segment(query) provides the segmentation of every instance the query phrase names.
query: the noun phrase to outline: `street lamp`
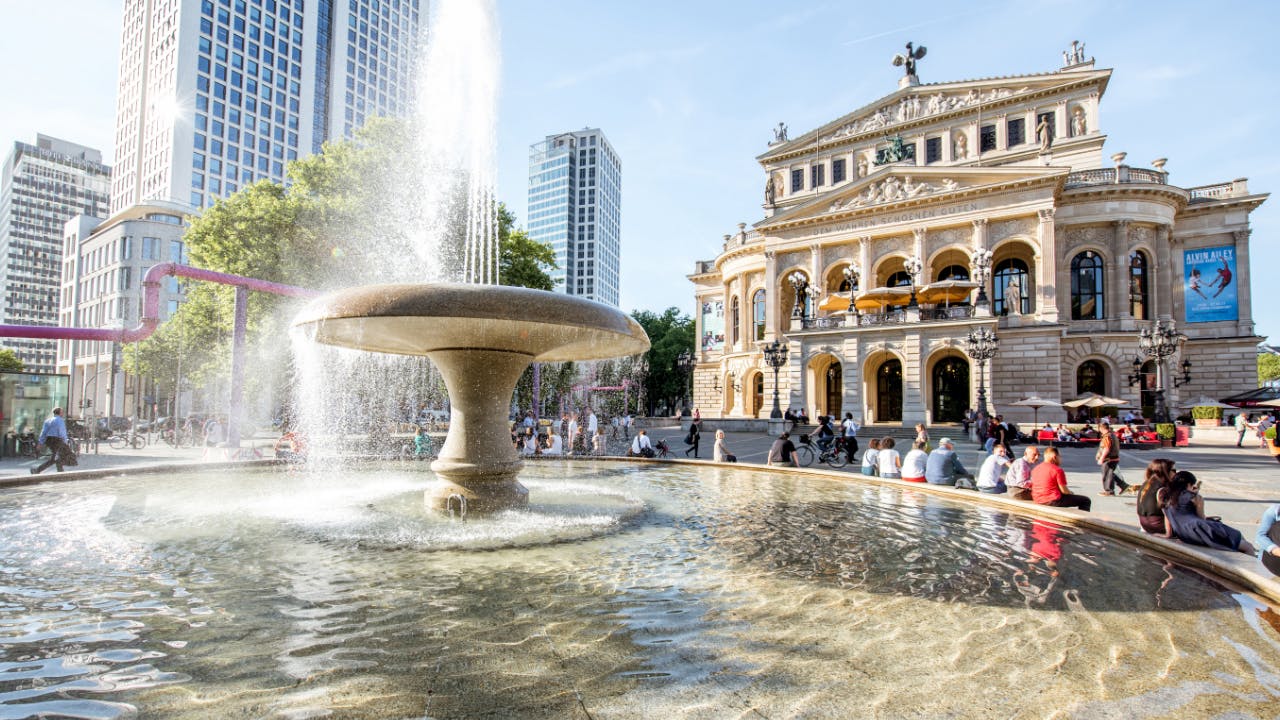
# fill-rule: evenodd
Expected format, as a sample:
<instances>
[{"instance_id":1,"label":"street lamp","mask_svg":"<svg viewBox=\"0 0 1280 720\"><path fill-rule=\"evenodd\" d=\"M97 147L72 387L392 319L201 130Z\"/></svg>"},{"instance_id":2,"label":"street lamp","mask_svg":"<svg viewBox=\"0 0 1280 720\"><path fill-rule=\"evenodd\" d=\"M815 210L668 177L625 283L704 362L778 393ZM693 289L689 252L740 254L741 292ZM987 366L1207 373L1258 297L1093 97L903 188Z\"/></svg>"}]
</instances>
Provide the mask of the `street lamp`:
<instances>
[{"instance_id":1,"label":"street lamp","mask_svg":"<svg viewBox=\"0 0 1280 720\"><path fill-rule=\"evenodd\" d=\"M985 375L986 363L997 354L999 338L990 327L979 327L970 330L965 340L967 354L979 364L980 376L978 399L978 413L980 422L985 423L988 416L986 402Z\"/></svg>"},{"instance_id":2,"label":"street lamp","mask_svg":"<svg viewBox=\"0 0 1280 720\"><path fill-rule=\"evenodd\" d=\"M863 271L858 264L858 260L851 260L848 267L844 269L845 280L849 285L849 313L858 317L858 306L854 305L854 296L858 294L858 273Z\"/></svg>"},{"instance_id":3,"label":"street lamp","mask_svg":"<svg viewBox=\"0 0 1280 720\"><path fill-rule=\"evenodd\" d=\"M919 276L923 269L923 263L918 256L912 254L905 262L905 269L909 276L911 284L911 294L908 306L910 308L916 308L918 305L915 288Z\"/></svg>"},{"instance_id":4,"label":"street lamp","mask_svg":"<svg viewBox=\"0 0 1280 720\"><path fill-rule=\"evenodd\" d=\"M808 279L806 275L799 271L793 271L787 278L792 285L795 292L795 302L792 314L792 318L800 318L804 317L804 302L805 292L808 286Z\"/></svg>"},{"instance_id":5,"label":"street lamp","mask_svg":"<svg viewBox=\"0 0 1280 720\"><path fill-rule=\"evenodd\" d=\"M778 370L787 363L788 346L776 340L763 346L764 359L767 365L773 369L774 379L773 405L770 415L770 419L779 419L783 417L779 402L778 383Z\"/></svg>"},{"instance_id":6,"label":"street lamp","mask_svg":"<svg viewBox=\"0 0 1280 720\"><path fill-rule=\"evenodd\" d=\"M992 252L987 249L983 248L975 251L972 260L972 271L979 288L976 300L976 305L986 305L989 301L985 289L987 274L991 266Z\"/></svg>"},{"instance_id":7,"label":"street lamp","mask_svg":"<svg viewBox=\"0 0 1280 720\"><path fill-rule=\"evenodd\" d=\"M1165 320L1141 329L1138 342L1140 353L1156 362L1156 384L1154 400L1154 412L1157 422L1169 422L1169 417L1165 393L1165 366L1167 359L1176 353L1186 337L1178 333L1172 320ZM1174 388L1190 382L1190 362L1185 360L1182 364L1183 378L1175 378Z\"/></svg>"},{"instance_id":8,"label":"street lamp","mask_svg":"<svg viewBox=\"0 0 1280 720\"><path fill-rule=\"evenodd\" d=\"M692 371L694 367L694 359L692 354L687 350L680 352L676 359L676 366L685 377L686 383L691 382L692 378ZM685 385L682 382L682 394L684 394Z\"/></svg>"}]
</instances>

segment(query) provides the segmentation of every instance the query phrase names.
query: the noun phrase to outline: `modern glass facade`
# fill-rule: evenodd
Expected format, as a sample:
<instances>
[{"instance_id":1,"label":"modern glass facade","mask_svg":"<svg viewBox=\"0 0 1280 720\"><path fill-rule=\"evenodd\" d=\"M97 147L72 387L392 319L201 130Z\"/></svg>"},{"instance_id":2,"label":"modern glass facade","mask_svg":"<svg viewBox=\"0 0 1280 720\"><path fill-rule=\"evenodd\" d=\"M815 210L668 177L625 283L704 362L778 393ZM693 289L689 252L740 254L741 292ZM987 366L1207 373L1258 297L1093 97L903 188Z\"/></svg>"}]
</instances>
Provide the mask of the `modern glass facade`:
<instances>
[{"instance_id":1,"label":"modern glass facade","mask_svg":"<svg viewBox=\"0 0 1280 720\"><path fill-rule=\"evenodd\" d=\"M41 135L35 145L17 142L5 163L0 181L0 289L4 299L0 323L53 326L58 324L63 225L72 217L83 214L104 215L107 209L110 168L102 164L100 151ZM51 372L55 365L55 343L50 340L3 338L3 347L12 349L30 372Z\"/></svg>"},{"instance_id":2,"label":"modern glass facade","mask_svg":"<svg viewBox=\"0 0 1280 720\"><path fill-rule=\"evenodd\" d=\"M143 201L162 200L188 203L197 209L260 179L283 182L286 163L319 150L325 140L346 138L373 116L408 114L412 98L412 61L419 30L418 0L126 0L117 114L117 165L112 184L112 214Z\"/></svg>"},{"instance_id":3,"label":"modern glass facade","mask_svg":"<svg viewBox=\"0 0 1280 720\"><path fill-rule=\"evenodd\" d=\"M555 253L557 268L553 273L557 291L584 297L617 306L619 302L620 241L620 160L599 128L554 135L531 146L527 228L532 239L549 244Z\"/></svg>"}]
</instances>

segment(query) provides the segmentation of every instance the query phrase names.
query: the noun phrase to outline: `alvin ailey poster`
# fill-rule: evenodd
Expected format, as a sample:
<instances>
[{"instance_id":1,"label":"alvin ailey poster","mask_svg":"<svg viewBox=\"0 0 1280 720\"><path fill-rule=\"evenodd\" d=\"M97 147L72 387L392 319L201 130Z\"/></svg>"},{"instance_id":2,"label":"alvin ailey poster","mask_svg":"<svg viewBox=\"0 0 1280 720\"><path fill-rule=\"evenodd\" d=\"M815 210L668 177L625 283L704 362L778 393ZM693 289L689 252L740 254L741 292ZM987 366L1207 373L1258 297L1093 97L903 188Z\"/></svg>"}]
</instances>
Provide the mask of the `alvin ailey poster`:
<instances>
[{"instance_id":1,"label":"alvin ailey poster","mask_svg":"<svg viewBox=\"0 0 1280 720\"><path fill-rule=\"evenodd\" d=\"M725 342L725 328L724 305L723 301L710 301L702 303L701 311L702 319L702 331L701 346L703 351L719 351L723 349Z\"/></svg>"},{"instance_id":2,"label":"alvin ailey poster","mask_svg":"<svg viewBox=\"0 0 1280 720\"><path fill-rule=\"evenodd\" d=\"M1236 259L1235 248L1231 246L1184 250L1184 295L1186 323L1221 321L1233 321L1238 319L1238 300L1236 276Z\"/></svg>"}]
</instances>

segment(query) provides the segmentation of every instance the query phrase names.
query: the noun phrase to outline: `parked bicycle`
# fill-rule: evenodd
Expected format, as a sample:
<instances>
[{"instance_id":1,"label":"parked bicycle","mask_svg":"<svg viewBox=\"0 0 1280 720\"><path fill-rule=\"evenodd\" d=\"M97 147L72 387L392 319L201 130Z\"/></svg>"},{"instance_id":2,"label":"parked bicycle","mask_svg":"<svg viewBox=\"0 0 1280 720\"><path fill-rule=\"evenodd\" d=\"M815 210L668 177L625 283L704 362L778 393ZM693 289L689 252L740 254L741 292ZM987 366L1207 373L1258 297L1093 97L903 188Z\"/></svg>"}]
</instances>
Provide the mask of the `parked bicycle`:
<instances>
[{"instance_id":1,"label":"parked bicycle","mask_svg":"<svg viewBox=\"0 0 1280 720\"><path fill-rule=\"evenodd\" d=\"M109 443L112 448L118 450L130 447L137 449L141 449L147 446L147 440L144 434L132 432L114 435L109 439Z\"/></svg>"},{"instance_id":2,"label":"parked bicycle","mask_svg":"<svg viewBox=\"0 0 1280 720\"><path fill-rule=\"evenodd\" d=\"M38 456L37 450L38 446L37 437L34 433L27 432L17 438L16 447L17 451L20 456L33 458Z\"/></svg>"}]
</instances>

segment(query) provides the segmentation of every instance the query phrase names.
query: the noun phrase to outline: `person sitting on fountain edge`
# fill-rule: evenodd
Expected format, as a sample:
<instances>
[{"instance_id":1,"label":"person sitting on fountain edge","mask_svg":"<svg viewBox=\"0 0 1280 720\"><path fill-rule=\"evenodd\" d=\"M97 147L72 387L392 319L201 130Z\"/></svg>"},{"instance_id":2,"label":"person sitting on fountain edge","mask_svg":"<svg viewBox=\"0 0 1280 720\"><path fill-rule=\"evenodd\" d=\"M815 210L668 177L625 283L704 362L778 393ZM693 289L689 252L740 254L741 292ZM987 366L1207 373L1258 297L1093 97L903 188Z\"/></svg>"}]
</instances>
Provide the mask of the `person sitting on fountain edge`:
<instances>
[{"instance_id":1,"label":"person sitting on fountain edge","mask_svg":"<svg viewBox=\"0 0 1280 720\"><path fill-rule=\"evenodd\" d=\"M789 438L789 433L784 431L773 444L768 454L767 459L769 465L783 465L787 466L798 467L798 462L796 454L796 447Z\"/></svg>"},{"instance_id":2,"label":"person sitting on fountain edge","mask_svg":"<svg viewBox=\"0 0 1280 720\"><path fill-rule=\"evenodd\" d=\"M965 469L954 450L954 444L950 438L941 438L939 447L930 453L927 461L925 478L928 483L955 486L960 478L972 479L973 475Z\"/></svg>"},{"instance_id":3,"label":"person sitting on fountain edge","mask_svg":"<svg viewBox=\"0 0 1280 720\"><path fill-rule=\"evenodd\" d=\"M628 456L652 458L654 454L653 446L646 430L641 429L634 438Z\"/></svg>"}]
</instances>

